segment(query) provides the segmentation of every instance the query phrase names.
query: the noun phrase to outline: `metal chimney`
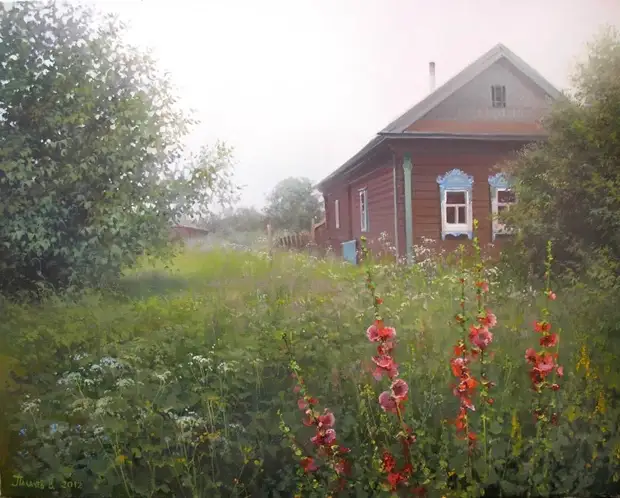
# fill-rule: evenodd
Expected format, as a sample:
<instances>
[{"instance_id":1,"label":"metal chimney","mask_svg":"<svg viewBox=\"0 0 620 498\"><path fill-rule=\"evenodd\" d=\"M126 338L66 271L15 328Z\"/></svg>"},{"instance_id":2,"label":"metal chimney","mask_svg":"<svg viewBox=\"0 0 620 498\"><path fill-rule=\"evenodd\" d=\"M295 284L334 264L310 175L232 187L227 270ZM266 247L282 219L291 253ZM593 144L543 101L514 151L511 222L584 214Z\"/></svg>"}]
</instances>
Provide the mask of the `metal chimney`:
<instances>
[{"instance_id":1,"label":"metal chimney","mask_svg":"<svg viewBox=\"0 0 620 498\"><path fill-rule=\"evenodd\" d=\"M429 62L429 75L430 93L434 92L436 84L435 71L435 62Z\"/></svg>"}]
</instances>

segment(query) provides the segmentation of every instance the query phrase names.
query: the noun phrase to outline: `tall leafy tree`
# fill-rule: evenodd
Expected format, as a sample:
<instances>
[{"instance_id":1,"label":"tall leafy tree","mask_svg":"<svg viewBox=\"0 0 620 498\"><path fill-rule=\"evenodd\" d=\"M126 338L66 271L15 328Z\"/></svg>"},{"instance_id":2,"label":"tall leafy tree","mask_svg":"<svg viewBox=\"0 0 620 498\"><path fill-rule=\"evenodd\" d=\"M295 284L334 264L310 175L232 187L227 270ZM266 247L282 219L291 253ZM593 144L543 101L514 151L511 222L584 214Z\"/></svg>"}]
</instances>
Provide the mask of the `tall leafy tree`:
<instances>
[{"instance_id":1,"label":"tall leafy tree","mask_svg":"<svg viewBox=\"0 0 620 498\"><path fill-rule=\"evenodd\" d=\"M504 218L518 229L518 247L521 259L534 265L543 261L546 240L554 241L554 251L557 262L572 274L588 272L607 285L617 285L620 272L620 36L617 30L608 29L590 45L587 60L578 66L574 76L574 94L556 105L545 124L550 136L547 141L535 144L524 150L517 160L508 165L508 172L515 180L518 202Z\"/></svg>"},{"instance_id":2,"label":"tall leafy tree","mask_svg":"<svg viewBox=\"0 0 620 498\"><path fill-rule=\"evenodd\" d=\"M0 291L27 289L43 281L59 287L100 283L104 279L117 276L124 266L131 265L146 251L162 256L169 247L168 238L169 223L201 205L235 193L230 178L231 150L221 143L188 157L184 155L181 143L193 122L177 106L169 79L160 73L152 56L124 43L124 26L114 16L103 16L84 6L58 5L55 1L0 4Z\"/></svg>"},{"instance_id":3,"label":"tall leafy tree","mask_svg":"<svg viewBox=\"0 0 620 498\"><path fill-rule=\"evenodd\" d=\"M314 191L313 183L307 178L302 178L289 177L279 182L268 196L265 214L274 228L293 231L306 231L310 229L312 221L322 217L322 205Z\"/></svg>"}]
</instances>

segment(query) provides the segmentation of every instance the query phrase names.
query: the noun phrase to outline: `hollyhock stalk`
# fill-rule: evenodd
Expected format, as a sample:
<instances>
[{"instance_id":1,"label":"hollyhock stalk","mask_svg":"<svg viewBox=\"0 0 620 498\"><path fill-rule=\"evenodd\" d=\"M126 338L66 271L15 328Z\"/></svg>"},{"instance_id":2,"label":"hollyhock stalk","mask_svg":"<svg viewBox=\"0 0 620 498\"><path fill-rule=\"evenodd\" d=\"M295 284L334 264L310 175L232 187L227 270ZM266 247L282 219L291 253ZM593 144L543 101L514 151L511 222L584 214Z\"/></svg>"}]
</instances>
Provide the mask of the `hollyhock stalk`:
<instances>
[{"instance_id":1,"label":"hollyhock stalk","mask_svg":"<svg viewBox=\"0 0 620 498\"><path fill-rule=\"evenodd\" d=\"M379 397L379 404L385 412L396 414L401 430L397 435L401 442L405 464L401 470L395 472L396 462L393 455L388 451L384 451L383 458L383 469L388 474L387 479L391 491L395 491L400 484L407 484L413 473L413 469L411 457L411 444L415 443L415 438L410 427L405 423L402 412L402 406L408 398L409 387L403 379L398 378L398 366L394 361L392 354L395 346L396 332L394 328L385 326L380 311L380 306L384 301L377 295L369 260L369 253L365 237L361 237L363 259L366 263L366 285L372 297L375 321L366 331L369 342L378 343L377 350L378 355L371 357L376 366L373 376L377 380L381 380L385 374L391 381L390 390L382 392ZM418 491L422 488L414 488Z\"/></svg>"},{"instance_id":2,"label":"hollyhock stalk","mask_svg":"<svg viewBox=\"0 0 620 498\"><path fill-rule=\"evenodd\" d=\"M297 403L300 410L304 412L303 424L308 427L315 427L315 435L311 439L318 456L325 458L335 474L339 492L346 487L346 478L350 473L351 468L346 456L350 450L338 444L336 439L335 418L332 412L325 408L323 414L317 409L319 401L308 394L305 383L300 373L300 368L294 358L291 346L285 333L281 336L291 359L290 366L292 373L292 377L296 379L296 384L293 391L300 396ZM312 456L305 456L300 459L300 464L305 473L312 473L318 470L318 464Z\"/></svg>"}]
</instances>

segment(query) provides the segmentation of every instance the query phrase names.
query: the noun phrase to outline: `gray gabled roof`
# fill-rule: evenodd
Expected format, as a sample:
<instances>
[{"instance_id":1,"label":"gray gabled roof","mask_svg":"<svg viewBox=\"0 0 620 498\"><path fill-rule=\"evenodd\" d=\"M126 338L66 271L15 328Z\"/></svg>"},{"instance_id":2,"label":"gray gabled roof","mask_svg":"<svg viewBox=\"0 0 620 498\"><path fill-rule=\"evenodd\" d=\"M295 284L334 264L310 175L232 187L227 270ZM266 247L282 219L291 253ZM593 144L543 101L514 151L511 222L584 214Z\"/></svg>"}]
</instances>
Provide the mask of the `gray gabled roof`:
<instances>
[{"instance_id":1,"label":"gray gabled roof","mask_svg":"<svg viewBox=\"0 0 620 498\"><path fill-rule=\"evenodd\" d=\"M499 60L504 58L517 68L520 72L528 77L551 97L556 100L561 97L562 93L534 69L500 42L455 76L407 111L383 129L380 133L401 133L415 122L421 118L465 85L471 81Z\"/></svg>"},{"instance_id":2,"label":"gray gabled roof","mask_svg":"<svg viewBox=\"0 0 620 498\"><path fill-rule=\"evenodd\" d=\"M364 157L387 139L399 134L403 136L414 135L405 132L405 130L465 85L471 81L496 62L503 58L508 61L549 95L552 99L556 100L562 97L562 93L534 69L504 45L499 43L425 98L388 125L382 130L356 154L340 167L316 185L319 190L327 182L346 171L354 168ZM419 133L415 135L424 135Z\"/></svg>"},{"instance_id":3,"label":"gray gabled roof","mask_svg":"<svg viewBox=\"0 0 620 498\"><path fill-rule=\"evenodd\" d=\"M364 158L364 156L386 140L384 137L377 135L367 143L364 147L337 169L321 181L314 187L320 190L323 185L335 177L343 173L351 167L355 166L357 162Z\"/></svg>"}]
</instances>

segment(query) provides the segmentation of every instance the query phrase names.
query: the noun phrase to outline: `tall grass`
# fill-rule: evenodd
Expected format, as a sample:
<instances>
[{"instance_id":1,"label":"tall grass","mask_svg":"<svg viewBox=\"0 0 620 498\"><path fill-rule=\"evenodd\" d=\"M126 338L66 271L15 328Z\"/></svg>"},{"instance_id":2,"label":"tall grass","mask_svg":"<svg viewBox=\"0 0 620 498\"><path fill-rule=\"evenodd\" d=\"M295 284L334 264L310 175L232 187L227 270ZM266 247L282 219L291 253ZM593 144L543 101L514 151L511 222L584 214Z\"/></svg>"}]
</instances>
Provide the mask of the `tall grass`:
<instances>
[{"instance_id":1,"label":"tall grass","mask_svg":"<svg viewBox=\"0 0 620 498\"><path fill-rule=\"evenodd\" d=\"M79 300L53 299L35 306L3 303L0 330L2 431L1 438L2 491L9 496L41 496L41 485L61 496L157 497L272 496L325 496L334 491L321 455L316 457L317 470L307 471L313 431L303 425L290 369L291 355L309 393L334 414L339 443L348 449L351 467L342 496L390 496L381 456L398 430L376 400L383 389L372 377L366 330L375 318L362 267L295 254L217 249L186 251L169 267L145 267L126 276L116 288L83 296ZM545 436L546 475L528 467L537 437L531 408L533 399L524 352L538 339L532 328L545 296L519 287L506 271L487 266L484 276L491 286L486 299L497 317L491 360L484 373L495 382L485 461L492 463L463 478L468 459L453 424L460 402L452 394L451 356L460 333L453 323L461 297L460 271L447 265L407 267L377 263L372 269L384 319L397 330L399 375L410 387L402 415L416 435L411 451L416 483L400 492L426 492L429 496L522 495L591 495L618 491L620 458L619 413L614 393L620 368L613 360L613 342L589 332L596 328L591 314L581 306L581 289L559 292L549 307L554 326L562 331L559 351L565 374L557 399L559 422ZM475 286L467 285L466 300L475 304ZM473 270L465 270L465 279L474 282Z\"/></svg>"}]
</instances>

